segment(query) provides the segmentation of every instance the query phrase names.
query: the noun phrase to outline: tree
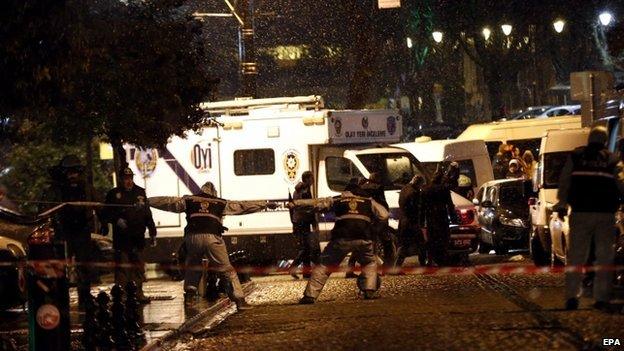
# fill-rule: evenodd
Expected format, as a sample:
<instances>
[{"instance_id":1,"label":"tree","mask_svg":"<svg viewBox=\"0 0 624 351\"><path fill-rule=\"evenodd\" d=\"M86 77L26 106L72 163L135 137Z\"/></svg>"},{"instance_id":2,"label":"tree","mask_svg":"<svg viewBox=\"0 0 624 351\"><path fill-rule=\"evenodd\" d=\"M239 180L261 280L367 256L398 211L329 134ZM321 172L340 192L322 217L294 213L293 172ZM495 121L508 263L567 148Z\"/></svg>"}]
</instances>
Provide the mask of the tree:
<instances>
[{"instance_id":1,"label":"tree","mask_svg":"<svg viewBox=\"0 0 624 351\"><path fill-rule=\"evenodd\" d=\"M131 0L123 2L114 0L87 1L75 0L7 0L0 5L0 116L6 116L16 124L33 123L50 133L50 140L58 144L81 145L88 151L95 137L100 137L113 143L119 160L125 162L124 142L145 146L164 145L170 136L198 127L205 117L198 105L207 98L217 83L210 71L214 63L205 56L200 23L194 20L180 0Z\"/></svg>"}]
</instances>

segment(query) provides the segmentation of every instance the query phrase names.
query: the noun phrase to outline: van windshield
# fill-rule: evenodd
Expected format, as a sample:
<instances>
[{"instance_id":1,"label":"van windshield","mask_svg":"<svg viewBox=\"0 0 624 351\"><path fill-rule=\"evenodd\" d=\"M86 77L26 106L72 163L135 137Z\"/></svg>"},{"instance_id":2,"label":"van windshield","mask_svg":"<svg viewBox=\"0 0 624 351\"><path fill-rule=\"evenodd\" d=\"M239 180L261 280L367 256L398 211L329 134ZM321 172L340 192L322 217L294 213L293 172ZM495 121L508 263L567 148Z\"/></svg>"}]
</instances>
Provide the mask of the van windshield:
<instances>
[{"instance_id":1,"label":"van windshield","mask_svg":"<svg viewBox=\"0 0 624 351\"><path fill-rule=\"evenodd\" d=\"M356 156L370 173L377 172L381 173L385 189L388 190L400 190L416 175L420 175L429 180L429 178L421 167L419 163L412 154L405 152L397 152L395 153L361 154Z\"/></svg>"},{"instance_id":2,"label":"van windshield","mask_svg":"<svg viewBox=\"0 0 624 351\"><path fill-rule=\"evenodd\" d=\"M554 189L558 188L560 175L568 156L571 153L568 151L564 151L562 152L558 152L548 153L544 154L543 177L543 187L546 189Z\"/></svg>"}]
</instances>

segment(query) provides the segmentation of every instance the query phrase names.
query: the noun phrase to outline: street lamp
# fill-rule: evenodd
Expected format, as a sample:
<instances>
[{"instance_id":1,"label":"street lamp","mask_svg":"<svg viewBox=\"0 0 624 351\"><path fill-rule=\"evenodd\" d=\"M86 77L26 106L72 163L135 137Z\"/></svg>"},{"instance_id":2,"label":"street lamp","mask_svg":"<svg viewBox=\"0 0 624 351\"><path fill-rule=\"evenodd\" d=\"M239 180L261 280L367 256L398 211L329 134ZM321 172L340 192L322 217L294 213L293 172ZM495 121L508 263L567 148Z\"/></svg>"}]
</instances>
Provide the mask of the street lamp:
<instances>
[{"instance_id":1,"label":"street lamp","mask_svg":"<svg viewBox=\"0 0 624 351\"><path fill-rule=\"evenodd\" d=\"M500 26L503 32L506 36L509 36L511 34L512 30L512 26L508 24L504 24Z\"/></svg>"},{"instance_id":2,"label":"street lamp","mask_svg":"<svg viewBox=\"0 0 624 351\"><path fill-rule=\"evenodd\" d=\"M489 39L491 35L491 31L488 27L484 27L482 31L483 36L486 41L489 40Z\"/></svg>"},{"instance_id":3,"label":"street lamp","mask_svg":"<svg viewBox=\"0 0 624 351\"><path fill-rule=\"evenodd\" d=\"M413 47L413 43L411 38L407 37L406 39L407 45L407 47L411 49Z\"/></svg>"},{"instance_id":4,"label":"street lamp","mask_svg":"<svg viewBox=\"0 0 624 351\"><path fill-rule=\"evenodd\" d=\"M604 26L607 26L612 22L613 18L612 14L608 12L604 11L606 12L602 12L599 16L600 23Z\"/></svg>"},{"instance_id":5,"label":"street lamp","mask_svg":"<svg viewBox=\"0 0 624 351\"><path fill-rule=\"evenodd\" d=\"M432 34L433 38L436 43L440 43L442 41L443 37L443 33L439 31L433 31Z\"/></svg>"},{"instance_id":6,"label":"street lamp","mask_svg":"<svg viewBox=\"0 0 624 351\"><path fill-rule=\"evenodd\" d=\"M563 30L565 26L565 21L559 19L554 22L553 23L554 30L558 33L561 33Z\"/></svg>"}]
</instances>

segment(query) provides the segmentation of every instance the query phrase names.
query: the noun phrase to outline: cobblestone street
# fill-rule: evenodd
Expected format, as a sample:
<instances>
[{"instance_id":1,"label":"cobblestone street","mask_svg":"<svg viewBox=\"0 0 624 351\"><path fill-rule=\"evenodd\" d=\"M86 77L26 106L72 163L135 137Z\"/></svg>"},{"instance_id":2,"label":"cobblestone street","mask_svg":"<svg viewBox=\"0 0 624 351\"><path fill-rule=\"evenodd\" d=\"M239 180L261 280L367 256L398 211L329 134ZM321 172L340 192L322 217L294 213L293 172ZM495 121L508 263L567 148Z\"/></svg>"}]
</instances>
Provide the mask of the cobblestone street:
<instances>
[{"instance_id":1,"label":"cobblestone street","mask_svg":"<svg viewBox=\"0 0 624 351\"><path fill-rule=\"evenodd\" d=\"M602 338L624 338L624 315L609 315L593 310L589 299L584 299L578 312L563 311L563 276L559 274L536 275L402 276L386 276L383 281L382 298L375 300L363 300L356 295L355 279L345 279L340 274L332 277L315 305L296 305L305 285L305 281L295 281L285 275L255 279L257 287L248 300L256 307L252 310L233 315L218 327L195 334L193 338L168 346L172 350L320 350L416 350L527 350L558 349L563 350L602 349Z\"/></svg>"}]
</instances>

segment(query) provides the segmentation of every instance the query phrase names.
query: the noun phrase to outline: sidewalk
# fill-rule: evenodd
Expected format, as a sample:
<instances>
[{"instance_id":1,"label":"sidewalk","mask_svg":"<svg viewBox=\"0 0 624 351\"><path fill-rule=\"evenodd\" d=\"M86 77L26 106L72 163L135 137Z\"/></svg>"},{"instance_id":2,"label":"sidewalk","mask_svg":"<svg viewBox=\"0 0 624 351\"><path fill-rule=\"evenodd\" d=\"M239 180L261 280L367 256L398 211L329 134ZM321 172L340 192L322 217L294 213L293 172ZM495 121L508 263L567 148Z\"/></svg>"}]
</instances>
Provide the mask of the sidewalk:
<instances>
[{"instance_id":1,"label":"sidewalk","mask_svg":"<svg viewBox=\"0 0 624 351\"><path fill-rule=\"evenodd\" d=\"M143 306L142 315L143 328L146 338L146 344L142 350L156 350L163 340L175 337L180 333L191 328L194 324L217 314L231 305L228 298L221 298L216 301L210 302L202 300L189 308L185 308L183 293L183 283L165 278L155 279L144 283L144 293L153 299L151 303ZM12 340L19 349L25 349L28 342L28 326L27 313L20 308L3 313L0 317L0 338ZM72 333L72 349L81 349L80 338L82 334L82 325L85 314L78 311L78 302L76 289L70 289L70 313ZM106 279L104 283L92 288L92 293L95 297L101 290L109 294L113 284ZM247 294L252 291L254 283L244 283L244 289Z\"/></svg>"}]
</instances>

